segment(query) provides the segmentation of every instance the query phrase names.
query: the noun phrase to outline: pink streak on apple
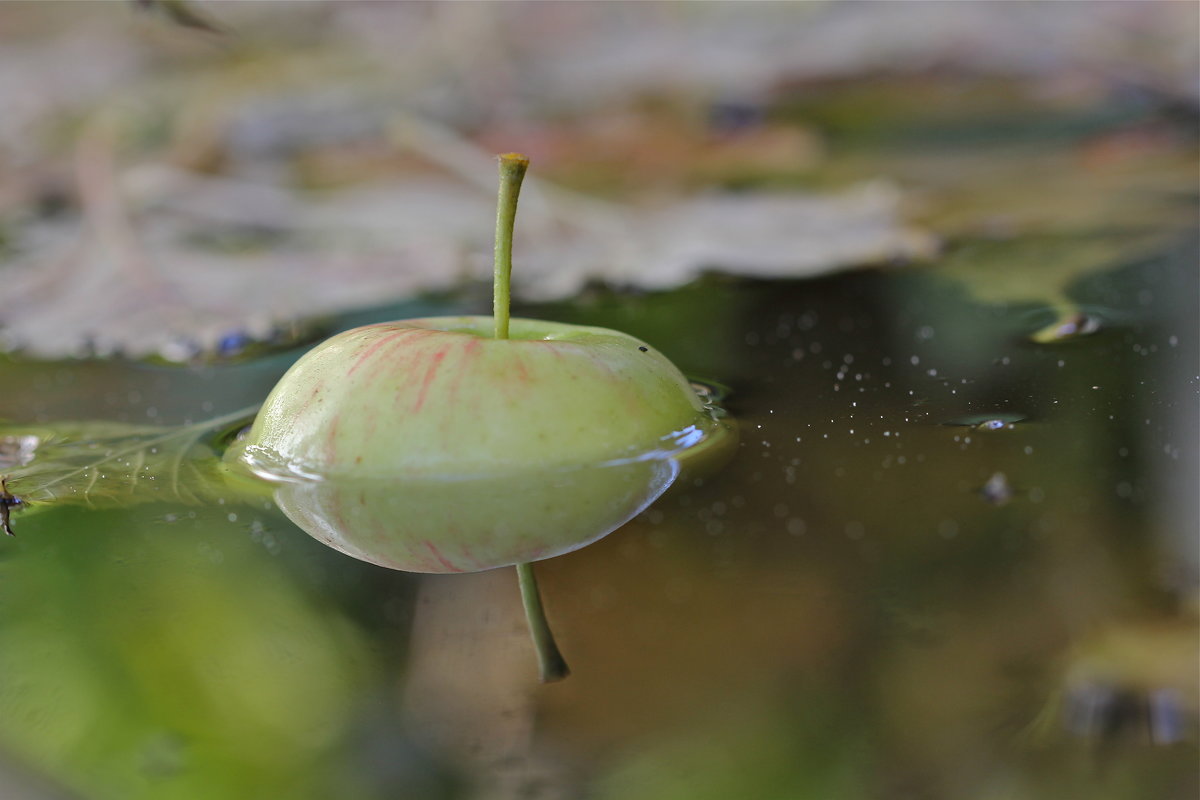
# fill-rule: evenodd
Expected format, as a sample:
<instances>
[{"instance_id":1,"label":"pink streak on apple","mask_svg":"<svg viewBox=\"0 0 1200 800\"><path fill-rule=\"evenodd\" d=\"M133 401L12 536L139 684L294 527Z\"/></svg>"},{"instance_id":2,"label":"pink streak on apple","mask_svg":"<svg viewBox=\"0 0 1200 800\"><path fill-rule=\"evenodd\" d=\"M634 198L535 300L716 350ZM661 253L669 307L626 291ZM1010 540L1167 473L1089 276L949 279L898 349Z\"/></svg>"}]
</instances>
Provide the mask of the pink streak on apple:
<instances>
[{"instance_id":1,"label":"pink streak on apple","mask_svg":"<svg viewBox=\"0 0 1200 800\"><path fill-rule=\"evenodd\" d=\"M337 448L337 433L340 422L340 416L335 416L331 421L328 428L325 439L325 447L328 457L331 461L336 460Z\"/></svg>"},{"instance_id":2,"label":"pink streak on apple","mask_svg":"<svg viewBox=\"0 0 1200 800\"><path fill-rule=\"evenodd\" d=\"M412 409L413 413L419 412L425 401L431 384L440 366L446 355L447 349L442 349L433 354L431 358L432 362L427 369L422 381L421 387L418 396Z\"/></svg>"},{"instance_id":3,"label":"pink streak on apple","mask_svg":"<svg viewBox=\"0 0 1200 800\"><path fill-rule=\"evenodd\" d=\"M446 558L432 542L425 540L423 543L434 557L447 572L463 572L464 570Z\"/></svg>"},{"instance_id":4,"label":"pink streak on apple","mask_svg":"<svg viewBox=\"0 0 1200 800\"><path fill-rule=\"evenodd\" d=\"M347 377L351 376L367 363L378 350L391 342L408 334L416 331L416 329L410 329L406 330L400 330L386 336L374 342L364 350L356 357L355 362L346 373Z\"/></svg>"}]
</instances>

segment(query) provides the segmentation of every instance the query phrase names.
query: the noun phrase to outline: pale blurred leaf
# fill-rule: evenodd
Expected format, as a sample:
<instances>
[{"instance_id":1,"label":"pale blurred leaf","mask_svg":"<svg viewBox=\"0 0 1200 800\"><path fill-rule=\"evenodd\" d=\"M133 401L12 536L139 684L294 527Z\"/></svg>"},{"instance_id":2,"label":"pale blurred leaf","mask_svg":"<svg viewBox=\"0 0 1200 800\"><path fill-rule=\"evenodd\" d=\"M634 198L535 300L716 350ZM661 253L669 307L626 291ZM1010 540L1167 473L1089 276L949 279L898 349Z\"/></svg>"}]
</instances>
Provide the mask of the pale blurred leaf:
<instances>
[{"instance_id":1,"label":"pale blurred leaf","mask_svg":"<svg viewBox=\"0 0 1200 800\"><path fill-rule=\"evenodd\" d=\"M5 346L41 358L118 353L133 357L160 356L177 362L220 351L225 341L286 339L296 321L489 281L494 189L465 185L450 178L397 181L321 196L239 181L203 177L163 167L148 167L125 174L121 192L132 208L115 224L117 235L87 218L26 231L5 271L6 301L0 309ZM805 277L847 267L929 256L933 239L898 222L898 192L877 182L835 194L747 193L676 198L656 203L610 205L566 194L544 184L531 185L518 222L514 292L520 298L543 300L569 298L590 282L659 290L681 286L707 270L760 277ZM489 162L480 182L495 180Z\"/></svg>"}]
</instances>

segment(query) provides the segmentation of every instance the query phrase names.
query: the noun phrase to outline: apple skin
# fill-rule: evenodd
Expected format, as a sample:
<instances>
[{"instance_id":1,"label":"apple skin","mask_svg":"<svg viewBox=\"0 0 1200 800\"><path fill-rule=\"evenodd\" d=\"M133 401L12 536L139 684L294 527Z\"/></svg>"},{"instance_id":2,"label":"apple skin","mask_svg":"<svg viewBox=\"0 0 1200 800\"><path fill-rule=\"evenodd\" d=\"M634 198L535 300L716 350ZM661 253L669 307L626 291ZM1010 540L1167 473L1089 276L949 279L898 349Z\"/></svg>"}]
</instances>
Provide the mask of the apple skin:
<instances>
[{"instance_id":1,"label":"apple skin","mask_svg":"<svg viewBox=\"0 0 1200 800\"><path fill-rule=\"evenodd\" d=\"M375 324L340 333L306 354L287 372L267 398L241 448L240 457L257 475L279 478L426 479L439 476L470 477L496 476L502 472L573 468L620 460L658 458L692 444L716 425L685 377L660 353L634 337L608 329L513 318L508 339L491 339L492 317L438 317Z\"/></svg>"}]
</instances>

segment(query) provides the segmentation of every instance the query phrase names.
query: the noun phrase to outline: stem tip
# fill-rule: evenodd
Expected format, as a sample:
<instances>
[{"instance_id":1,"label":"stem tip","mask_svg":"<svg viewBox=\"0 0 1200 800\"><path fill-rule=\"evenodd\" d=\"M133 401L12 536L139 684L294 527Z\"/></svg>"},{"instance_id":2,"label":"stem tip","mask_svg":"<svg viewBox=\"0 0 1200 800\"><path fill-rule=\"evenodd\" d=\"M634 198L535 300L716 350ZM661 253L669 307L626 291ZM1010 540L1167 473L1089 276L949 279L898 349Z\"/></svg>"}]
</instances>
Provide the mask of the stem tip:
<instances>
[{"instance_id":1,"label":"stem tip","mask_svg":"<svg viewBox=\"0 0 1200 800\"><path fill-rule=\"evenodd\" d=\"M546 617L531 563L516 564L522 599L528 624L537 655L539 668L539 677L542 683L556 682L569 676L570 670L557 646Z\"/></svg>"}]
</instances>

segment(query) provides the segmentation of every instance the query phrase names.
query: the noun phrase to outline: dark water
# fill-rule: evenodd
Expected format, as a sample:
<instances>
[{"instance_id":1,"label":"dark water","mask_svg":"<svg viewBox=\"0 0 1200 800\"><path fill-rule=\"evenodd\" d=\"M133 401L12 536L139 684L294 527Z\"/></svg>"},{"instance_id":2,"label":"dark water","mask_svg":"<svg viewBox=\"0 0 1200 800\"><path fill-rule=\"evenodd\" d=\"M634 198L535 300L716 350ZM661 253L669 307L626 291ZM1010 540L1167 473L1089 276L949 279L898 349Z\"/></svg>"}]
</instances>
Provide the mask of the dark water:
<instances>
[{"instance_id":1,"label":"dark water","mask_svg":"<svg viewBox=\"0 0 1200 800\"><path fill-rule=\"evenodd\" d=\"M684 481L627 526L588 548L539 564L543 597L574 676L559 685L539 686L512 570L424 577L365 565L320 545L266 504L53 509L14 518L18 537L0 543L0 730L3 798L647 798L1192 798L1197 792L1197 247L1187 239L1125 266L1079 280L1069 296L1100 323L1093 334L1039 345L1027 337L1053 319L1043 305L982 305L963 284L931 270L897 267L807 281L756 283L713 278L674 293L633 297L598 294L571 305L517 309L524 314L620 328L651 341L690 374L729 387L725 404L741 425L741 446L725 469ZM251 363L194 370L107 363L3 364L0 415L21 422L83 417L157 423L198 420L260 401L295 353ZM410 306L377 317L431 312Z\"/></svg>"}]
</instances>

